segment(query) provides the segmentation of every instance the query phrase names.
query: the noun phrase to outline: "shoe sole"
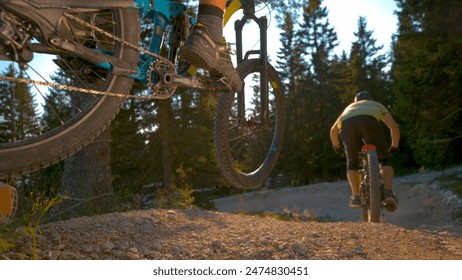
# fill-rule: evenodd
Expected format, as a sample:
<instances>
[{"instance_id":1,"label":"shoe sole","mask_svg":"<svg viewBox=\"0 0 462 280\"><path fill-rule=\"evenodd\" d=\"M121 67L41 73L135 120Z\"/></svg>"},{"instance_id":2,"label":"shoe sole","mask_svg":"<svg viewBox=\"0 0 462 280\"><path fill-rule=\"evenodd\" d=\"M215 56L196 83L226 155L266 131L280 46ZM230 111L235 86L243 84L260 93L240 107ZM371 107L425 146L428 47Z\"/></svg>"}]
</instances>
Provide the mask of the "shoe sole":
<instances>
[{"instance_id":1,"label":"shoe sole","mask_svg":"<svg viewBox=\"0 0 462 280\"><path fill-rule=\"evenodd\" d=\"M387 211L392 212L396 211L396 210L398 207L398 202L397 204L396 200L392 199L385 199L384 203L384 207Z\"/></svg>"},{"instance_id":2,"label":"shoe sole","mask_svg":"<svg viewBox=\"0 0 462 280\"><path fill-rule=\"evenodd\" d=\"M224 73L222 73L216 69L211 66L203 57L199 55L193 50L187 49L189 48L184 48L179 51L179 56L180 58L197 67L209 71L211 75L218 76L224 76Z\"/></svg>"},{"instance_id":3,"label":"shoe sole","mask_svg":"<svg viewBox=\"0 0 462 280\"><path fill-rule=\"evenodd\" d=\"M187 61L189 64L193 65L198 68L201 68L208 71L212 77L226 77L226 74L214 67L209 64L208 61L201 56L197 54L197 52L193 49L183 47L180 51L178 55L180 59ZM230 81L233 85L231 86L234 91L238 91L234 84Z\"/></svg>"}]
</instances>

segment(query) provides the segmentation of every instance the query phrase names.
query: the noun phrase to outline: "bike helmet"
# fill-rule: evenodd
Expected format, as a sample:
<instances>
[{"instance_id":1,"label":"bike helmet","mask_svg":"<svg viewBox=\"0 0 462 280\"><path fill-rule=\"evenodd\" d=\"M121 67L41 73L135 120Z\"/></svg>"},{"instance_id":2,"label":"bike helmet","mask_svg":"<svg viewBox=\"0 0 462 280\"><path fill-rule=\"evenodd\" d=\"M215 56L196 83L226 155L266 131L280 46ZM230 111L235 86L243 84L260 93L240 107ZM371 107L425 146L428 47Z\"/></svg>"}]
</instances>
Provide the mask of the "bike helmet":
<instances>
[{"instance_id":1,"label":"bike helmet","mask_svg":"<svg viewBox=\"0 0 462 280\"><path fill-rule=\"evenodd\" d=\"M358 92L355 96L354 101L357 102L355 101L366 100L372 100L372 98L371 94L367 91L362 91Z\"/></svg>"}]
</instances>

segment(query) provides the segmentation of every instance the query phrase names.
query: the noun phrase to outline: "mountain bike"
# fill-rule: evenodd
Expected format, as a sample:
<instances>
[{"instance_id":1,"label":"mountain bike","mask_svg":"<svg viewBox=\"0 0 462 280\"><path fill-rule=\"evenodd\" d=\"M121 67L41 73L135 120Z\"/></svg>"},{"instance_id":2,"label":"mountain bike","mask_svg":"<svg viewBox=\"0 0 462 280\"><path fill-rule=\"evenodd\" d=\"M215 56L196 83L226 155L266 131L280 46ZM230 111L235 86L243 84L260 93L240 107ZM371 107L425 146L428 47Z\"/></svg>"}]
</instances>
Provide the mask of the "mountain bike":
<instances>
[{"instance_id":1,"label":"mountain bike","mask_svg":"<svg viewBox=\"0 0 462 280\"><path fill-rule=\"evenodd\" d=\"M383 213L383 201L384 199L383 186L381 182L380 171L380 167L375 145L370 144L364 144L360 152L361 164L360 173L361 179L360 186L361 208L361 217L363 221L374 222L380 222L381 213Z\"/></svg>"},{"instance_id":2,"label":"mountain bike","mask_svg":"<svg viewBox=\"0 0 462 280\"><path fill-rule=\"evenodd\" d=\"M19 69L9 68L9 72L0 76L0 85L2 108L11 108L0 113L0 178L11 177L35 171L65 159L90 143L107 127L118 112L126 98L136 98L157 100L170 98L178 87L219 92L214 124L214 141L219 165L224 177L237 187L256 187L262 184L269 175L275 164L281 149L285 129L284 90L278 73L268 60L267 45L267 20L265 16L257 17L254 9L259 5L266 5L265 1L245 0L228 1L225 17L227 23L236 11L243 10L243 17L235 22L237 71L246 84L243 91L235 93L230 90L230 83L225 78L213 76L177 59L178 50L190 34L195 21L186 6L177 0L5 0L0 3L0 60L17 64ZM256 21L260 30L260 50L243 50L243 29L248 21ZM60 74L58 79L45 78L45 72L54 65ZM140 82L146 89L136 94L129 93L134 81ZM36 94L33 99L23 93L32 88ZM150 37L145 36L144 28L152 30Z\"/></svg>"}]
</instances>

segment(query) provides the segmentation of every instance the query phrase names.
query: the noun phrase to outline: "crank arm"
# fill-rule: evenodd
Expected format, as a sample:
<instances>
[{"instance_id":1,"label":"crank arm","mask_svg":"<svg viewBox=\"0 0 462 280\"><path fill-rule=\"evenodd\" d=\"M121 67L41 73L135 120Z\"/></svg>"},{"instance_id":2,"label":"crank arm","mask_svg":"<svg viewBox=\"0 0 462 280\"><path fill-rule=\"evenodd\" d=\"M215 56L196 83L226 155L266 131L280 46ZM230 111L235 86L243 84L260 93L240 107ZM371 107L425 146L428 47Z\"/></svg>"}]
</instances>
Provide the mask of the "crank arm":
<instances>
[{"instance_id":1,"label":"crank arm","mask_svg":"<svg viewBox=\"0 0 462 280\"><path fill-rule=\"evenodd\" d=\"M185 77L177 74L167 73L163 77L163 83L168 86L184 87L188 88L192 88L201 90L205 90L210 89L222 91L230 91L231 89L230 85L225 78L219 79L200 79L196 77Z\"/></svg>"}]
</instances>

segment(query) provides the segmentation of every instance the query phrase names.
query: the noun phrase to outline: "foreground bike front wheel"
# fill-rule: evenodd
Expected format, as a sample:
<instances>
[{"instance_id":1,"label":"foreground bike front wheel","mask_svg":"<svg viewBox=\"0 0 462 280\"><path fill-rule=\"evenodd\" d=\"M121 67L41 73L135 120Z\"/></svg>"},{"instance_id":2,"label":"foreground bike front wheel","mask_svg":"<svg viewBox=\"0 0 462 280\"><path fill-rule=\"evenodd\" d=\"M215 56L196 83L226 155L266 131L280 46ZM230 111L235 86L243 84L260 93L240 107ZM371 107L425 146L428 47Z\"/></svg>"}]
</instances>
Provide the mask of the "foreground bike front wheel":
<instances>
[{"instance_id":1,"label":"foreground bike front wheel","mask_svg":"<svg viewBox=\"0 0 462 280\"><path fill-rule=\"evenodd\" d=\"M261 83L264 68L258 59L251 59L241 63L237 69L245 83L244 90L238 93L224 93L219 97L214 126L214 141L219 165L224 177L233 185L240 188L253 188L261 186L270 174L274 167L281 150L285 131L285 121L284 90L278 73L271 65L267 66L267 83ZM261 89L267 87L267 94L263 94Z\"/></svg>"},{"instance_id":2,"label":"foreground bike front wheel","mask_svg":"<svg viewBox=\"0 0 462 280\"><path fill-rule=\"evenodd\" d=\"M0 113L0 156L0 178L12 177L38 170L64 159L87 145L107 127L118 112L125 98L96 95L90 92L72 91L50 87L38 87L34 84L28 86L32 94L25 94L27 88L18 83L2 82L1 105L10 109L11 113L7 114ZM82 88L107 92L128 93L133 82L131 78L114 74L112 70L106 70L82 59L52 48L46 53L34 53L34 58L26 69L33 70L40 66L42 73L54 67L53 79L32 73L16 72L10 67L9 76L27 78L47 83L52 82ZM139 44L138 13L135 9L83 10L74 11L70 9L68 13L106 32L134 45ZM68 40L92 49L97 52L123 59L133 63L138 61L138 51L125 45L111 37L97 32L69 18L59 30ZM45 44L39 37L33 44ZM24 104L27 104L28 111L24 112Z\"/></svg>"}]
</instances>

